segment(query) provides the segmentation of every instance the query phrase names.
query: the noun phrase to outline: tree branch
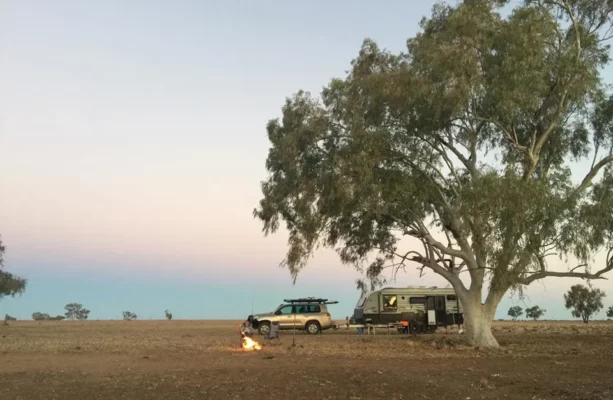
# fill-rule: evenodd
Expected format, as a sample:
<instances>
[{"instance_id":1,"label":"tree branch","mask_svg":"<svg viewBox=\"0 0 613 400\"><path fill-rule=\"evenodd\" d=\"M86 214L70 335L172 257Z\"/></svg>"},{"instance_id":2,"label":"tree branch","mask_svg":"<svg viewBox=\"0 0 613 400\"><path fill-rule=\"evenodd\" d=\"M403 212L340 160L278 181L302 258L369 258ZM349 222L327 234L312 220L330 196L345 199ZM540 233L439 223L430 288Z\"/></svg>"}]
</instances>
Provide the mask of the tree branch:
<instances>
[{"instance_id":1,"label":"tree branch","mask_svg":"<svg viewBox=\"0 0 613 400\"><path fill-rule=\"evenodd\" d=\"M579 265L567 272L543 271L536 273L524 278L519 280L519 284L528 285L534 281L542 279L548 277L568 277L586 279L602 279L606 280L607 278L602 275L613 270L613 260L610 256L606 267L599 271L595 273L583 272L573 272L577 269L582 268L587 266L585 264Z\"/></svg>"},{"instance_id":2,"label":"tree branch","mask_svg":"<svg viewBox=\"0 0 613 400\"><path fill-rule=\"evenodd\" d=\"M435 140L450 150L462 163L467 169L470 173L473 178L475 178L478 176L478 172L473 164L454 146L450 143L439 136L435 134ZM432 147L436 147L428 142Z\"/></svg>"},{"instance_id":3,"label":"tree branch","mask_svg":"<svg viewBox=\"0 0 613 400\"><path fill-rule=\"evenodd\" d=\"M455 249L451 247L446 246L434 238L423 224L420 224L420 229L417 231L413 230L409 231L405 231L406 234L413 237L421 240L425 240L429 245L438 250L442 253L451 257L456 257L461 259L465 261L469 258L465 252L461 250Z\"/></svg>"},{"instance_id":4,"label":"tree branch","mask_svg":"<svg viewBox=\"0 0 613 400\"><path fill-rule=\"evenodd\" d=\"M592 180L598 173L602 168L613 161L613 153L600 161L591 169L582 181L580 185L577 189L579 192L584 190L590 186Z\"/></svg>"},{"instance_id":5,"label":"tree branch","mask_svg":"<svg viewBox=\"0 0 613 400\"><path fill-rule=\"evenodd\" d=\"M405 156L401 154L401 161L407 164L428 178L431 182L437 186L438 190L437 190L441 196L443 201L447 203L442 192L441 185L434 180L414 162L409 159ZM458 192L454 185L450 183L448 179L442 172L442 171L433 164L427 161L422 161L427 165L433 170L436 175L440 177L447 186L453 191L456 196L460 196ZM454 172L454 176L458 184L460 183L458 178Z\"/></svg>"},{"instance_id":6,"label":"tree branch","mask_svg":"<svg viewBox=\"0 0 613 400\"><path fill-rule=\"evenodd\" d=\"M429 232L425 229L420 229L420 231L405 231L408 235L416 238L425 240L429 245L438 250L442 253L449 256L459 258L466 261L467 256L464 252L460 250L447 247L440 242L433 238Z\"/></svg>"},{"instance_id":7,"label":"tree branch","mask_svg":"<svg viewBox=\"0 0 613 400\"><path fill-rule=\"evenodd\" d=\"M528 149L526 146L519 144L517 136L515 131L512 132L507 129L500 123L496 121L490 119L478 117L473 117L478 121L495 125L497 128L503 132L512 146L518 149L523 151L527 151Z\"/></svg>"},{"instance_id":8,"label":"tree branch","mask_svg":"<svg viewBox=\"0 0 613 400\"><path fill-rule=\"evenodd\" d=\"M432 244L427 242L425 239L422 239L422 243L424 247L429 255L428 259L421 259L413 258L412 260L420 263L428 267L440 275L444 277L451 283L455 280L460 280L454 274L441 266L432 258L433 248ZM452 283L457 283L456 281Z\"/></svg>"},{"instance_id":9,"label":"tree branch","mask_svg":"<svg viewBox=\"0 0 613 400\"><path fill-rule=\"evenodd\" d=\"M565 8L572 23L575 33L576 38L577 53L576 57L577 61L580 58L582 49L579 27L571 8L567 0L564 0L563 3L564 3L563 7Z\"/></svg>"}]
</instances>

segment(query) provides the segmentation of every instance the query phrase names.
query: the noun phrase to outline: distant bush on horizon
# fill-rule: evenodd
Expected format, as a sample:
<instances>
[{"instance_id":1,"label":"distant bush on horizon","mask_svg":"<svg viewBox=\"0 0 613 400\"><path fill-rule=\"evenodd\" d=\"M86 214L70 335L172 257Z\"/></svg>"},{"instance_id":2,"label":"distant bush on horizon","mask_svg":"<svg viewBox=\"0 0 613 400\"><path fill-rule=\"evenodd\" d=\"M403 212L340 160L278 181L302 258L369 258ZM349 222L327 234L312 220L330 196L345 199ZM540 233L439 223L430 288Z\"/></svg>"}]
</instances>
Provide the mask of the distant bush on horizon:
<instances>
[{"instance_id":1,"label":"distant bush on horizon","mask_svg":"<svg viewBox=\"0 0 613 400\"><path fill-rule=\"evenodd\" d=\"M136 314L129 311L124 311L123 314L123 320L130 321L138 319Z\"/></svg>"},{"instance_id":2,"label":"distant bush on horizon","mask_svg":"<svg viewBox=\"0 0 613 400\"><path fill-rule=\"evenodd\" d=\"M59 315L52 317L49 314L45 313L38 312L34 312L32 315L32 319L36 321L60 321L65 319L65 316Z\"/></svg>"}]
</instances>

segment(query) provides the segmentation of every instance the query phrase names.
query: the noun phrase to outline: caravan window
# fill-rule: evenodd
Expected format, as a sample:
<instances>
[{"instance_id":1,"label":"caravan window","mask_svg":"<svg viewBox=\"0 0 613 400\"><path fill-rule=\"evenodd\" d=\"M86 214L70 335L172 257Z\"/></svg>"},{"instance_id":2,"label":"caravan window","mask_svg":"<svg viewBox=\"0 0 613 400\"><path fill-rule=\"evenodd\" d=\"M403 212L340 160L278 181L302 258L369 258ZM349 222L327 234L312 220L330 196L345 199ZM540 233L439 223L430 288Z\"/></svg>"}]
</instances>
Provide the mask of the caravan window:
<instances>
[{"instance_id":1,"label":"caravan window","mask_svg":"<svg viewBox=\"0 0 613 400\"><path fill-rule=\"evenodd\" d=\"M393 311L397 310L397 296L395 295L384 295L383 298L383 306L384 310L389 311Z\"/></svg>"},{"instance_id":2,"label":"caravan window","mask_svg":"<svg viewBox=\"0 0 613 400\"><path fill-rule=\"evenodd\" d=\"M411 305L421 305L425 304L425 297L410 297L409 301Z\"/></svg>"}]
</instances>

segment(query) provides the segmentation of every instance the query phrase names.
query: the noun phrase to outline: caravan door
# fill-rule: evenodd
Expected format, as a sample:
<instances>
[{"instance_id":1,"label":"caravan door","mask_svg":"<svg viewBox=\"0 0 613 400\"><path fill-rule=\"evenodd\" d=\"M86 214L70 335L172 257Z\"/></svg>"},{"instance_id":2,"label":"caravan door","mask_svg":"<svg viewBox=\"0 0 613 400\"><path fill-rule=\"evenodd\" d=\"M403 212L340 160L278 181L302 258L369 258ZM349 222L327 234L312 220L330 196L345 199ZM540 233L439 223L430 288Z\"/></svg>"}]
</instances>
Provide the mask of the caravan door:
<instances>
[{"instance_id":1,"label":"caravan door","mask_svg":"<svg viewBox=\"0 0 613 400\"><path fill-rule=\"evenodd\" d=\"M426 307L428 319L428 326L437 325L442 323L446 321L446 303L445 296L428 296L426 300Z\"/></svg>"},{"instance_id":2,"label":"caravan door","mask_svg":"<svg viewBox=\"0 0 613 400\"><path fill-rule=\"evenodd\" d=\"M427 321L429 326L435 326L437 322L436 320L435 303L435 297L433 296L428 296L426 299L426 303Z\"/></svg>"}]
</instances>

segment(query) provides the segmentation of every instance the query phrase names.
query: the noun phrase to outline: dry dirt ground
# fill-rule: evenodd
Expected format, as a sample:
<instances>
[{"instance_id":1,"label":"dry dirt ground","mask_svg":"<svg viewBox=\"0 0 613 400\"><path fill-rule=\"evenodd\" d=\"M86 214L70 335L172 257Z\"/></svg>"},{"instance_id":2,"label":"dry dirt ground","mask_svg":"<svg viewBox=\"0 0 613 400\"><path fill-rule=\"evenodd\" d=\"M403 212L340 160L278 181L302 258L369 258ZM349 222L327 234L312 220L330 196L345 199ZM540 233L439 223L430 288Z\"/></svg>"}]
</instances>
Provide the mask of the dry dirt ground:
<instances>
[{"instance_id":1,"label":"dry dirt ground","mask_svg":"<svg viewBox=\"0 0 613 400\"><path fill-rule=\"evenodd\" d=\"M470 400L483 399L613 399L613 323L594 322L587 325L571 322L496 322L494 331L503 348L495 351L484 351L466 346L457 332L407 336L380 331L373 337L343 330L325 332L321 335L309 336L300 332L295 335L296 346L292 348L292 334L283 332L280 344L263 343L262 351L249 353L239 350L238 321L101 321L63 322L14 322L7 326L0 325L0 399L14 400L23 399L276 399L437 399Z\"/></svg>"}]
</instances>

